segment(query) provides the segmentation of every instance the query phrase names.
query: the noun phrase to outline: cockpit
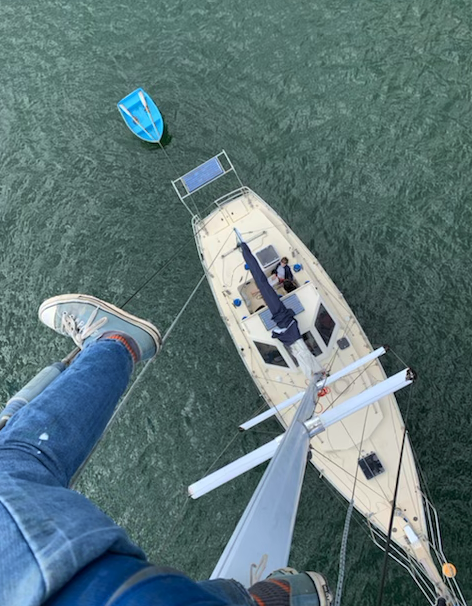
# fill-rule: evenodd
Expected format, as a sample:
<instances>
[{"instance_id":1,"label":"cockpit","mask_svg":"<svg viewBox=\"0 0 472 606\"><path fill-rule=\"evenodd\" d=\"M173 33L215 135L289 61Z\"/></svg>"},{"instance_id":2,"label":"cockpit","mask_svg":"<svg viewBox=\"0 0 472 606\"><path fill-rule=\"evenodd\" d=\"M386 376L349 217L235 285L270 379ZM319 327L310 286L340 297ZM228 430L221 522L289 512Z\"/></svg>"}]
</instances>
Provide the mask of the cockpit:
<instances>
[{"instance_id":1,"label":"cockpit","mask_svg":"<svg viewBox=\"0 0 472 606\"><path fill-rule=\"evenodd\" d=\"M270 284L279 295L283 296L295 290L299 285L295 277L291 281L291 285L282 283L273 272L280 263L281 258L275 249L273 245L269 245L264 248L254 253ZM249 270L246 268L247 272L246 279L242 285L238 289L242 300L244 301L250 314L256 313L266 307L264 300Z\"/></svg>"},{"instance_id":2,"label":"cockpit","mask_svg":"<svg viewBox=\"0 0 472 606\"><path fill-rule=\"evenodd\" d=\"M279 296L286 307L294 311L300 332L307 349L320 365L332 349L338 324L327 308L316 286L309 280L303 279L308 277L300 264L291 266L293 287L289 291L284 287L284 283L278 279L270 281L273 272L280 264L281 258L272 243L262 249L252 252L272 287ZM290 347L286 347L278 340L272 337L272 331L276 328L276 324L247 265L245 267L246 275L238 289L249 314L242 318L244 329L253 342L258 353L266 365L296 370L299 364Z\"/></svg>"}]
</instances>

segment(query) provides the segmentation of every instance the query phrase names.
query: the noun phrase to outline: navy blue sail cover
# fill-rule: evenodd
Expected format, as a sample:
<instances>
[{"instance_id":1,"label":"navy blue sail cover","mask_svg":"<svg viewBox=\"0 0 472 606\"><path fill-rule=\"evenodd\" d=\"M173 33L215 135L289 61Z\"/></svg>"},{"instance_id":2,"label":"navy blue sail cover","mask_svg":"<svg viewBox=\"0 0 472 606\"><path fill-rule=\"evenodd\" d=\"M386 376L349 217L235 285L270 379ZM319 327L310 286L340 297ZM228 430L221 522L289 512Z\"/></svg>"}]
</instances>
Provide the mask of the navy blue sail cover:
<instances>
[{"instance_id":1,"label":"navy blue sail cover","mask_svg":"<svg viewBox=\"0 0 472 606\"><path fill-rule=\"evenodd\" d=\"M296 313L291 309L286 308L276 292L269 283L257 260L253 255L246 243L242 242L240 246L245 260L261 294L266 304L271 311L273 320L277 325L277 329L272 333L272 337L280 340L286 346L292 345L296 341L301 338L297 322L294 317ZM277 332L281 328L283 332Z\"/></svg>"}]
</instances>

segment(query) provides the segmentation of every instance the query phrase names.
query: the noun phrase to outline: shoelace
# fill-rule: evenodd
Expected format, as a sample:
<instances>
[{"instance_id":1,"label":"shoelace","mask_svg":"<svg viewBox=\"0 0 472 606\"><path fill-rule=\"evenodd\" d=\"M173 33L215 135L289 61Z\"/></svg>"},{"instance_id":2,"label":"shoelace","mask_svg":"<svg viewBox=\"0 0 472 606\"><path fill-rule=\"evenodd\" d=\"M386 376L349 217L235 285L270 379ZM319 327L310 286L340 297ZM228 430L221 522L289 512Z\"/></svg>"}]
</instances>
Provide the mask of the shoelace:
<instances>
[{"instance_id":1,"label":"shoelace","mask_svg":"<svg viewBox=\"0 0 472 606\"><path fill-rule=\"evenodd\" d=\"M73 316L64 312L62 316L62 329L66 334L72 338L74 342L78 347L82 348L84 341L100 328L108 321L108 317L104 317L94 323L94 321L99 311L98 306L91 314L86 322L81 326Z\"/></svg>"}]
</instances>

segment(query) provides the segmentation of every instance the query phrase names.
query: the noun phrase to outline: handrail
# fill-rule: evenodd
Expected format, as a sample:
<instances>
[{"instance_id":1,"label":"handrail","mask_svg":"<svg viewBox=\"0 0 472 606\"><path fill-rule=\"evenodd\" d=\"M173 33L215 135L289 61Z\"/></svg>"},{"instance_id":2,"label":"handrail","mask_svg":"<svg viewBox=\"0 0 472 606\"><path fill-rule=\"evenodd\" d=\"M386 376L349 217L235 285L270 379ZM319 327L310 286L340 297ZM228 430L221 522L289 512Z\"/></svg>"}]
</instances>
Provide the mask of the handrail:
<instances>
[{"instance_id":1,"label":"handrail","mask_svg":"<svg viewBox=\"0 0 472 606\"><path fill-rule=\"evenodd\" d=\"M442 539L439 518L436 508L434 506L424 493L421 491L423 502L427 513L428 535L432 538L429 542L438 563L441 566L448 561L443 550ZM452 595L461 606L466 606L466 601L455 577L452 578L444 577L444 580Z\"/></svg>"},{"instance_id":2,"label":"handrail","mask_svg":"<svg viewBox=\"0 0 472 606\"><path fill-rule=\"evenodd\" d=\"M415 559L411 558L408 553L393 543L391 542L389 556L406 569L415 582L432 606L436 604L436 586L425 571ZM443 577L443 581L449 592L455 606L467 606L467 603L455 578L450 579ZM376 546L385 552L385 546L386 538L382 532L372 524L370 520L366 517L372 540ZM441 565L447 561L443 553L441 553L428 541L433 551L439 565ZM428 500L428 505L434 514L435 509ZM430 530L435 533L439 531L439 528ZM427 596L428 591L433 598Z\"/></svg>"},{"instance_id":3,"label":"handrail","mask_svg":"<svg viewBox=\"0 0 472 606\"><path fill-rule=\"evenodd\" d=\"M177 179L172 181L172 185L177 195L182 203L191 215L195 216L185 201L187 198L211 183L231 172L235 175L242 189L243 185L231 161L223 149L221 152L194 168Z\"/></svg>"}]
</instances>

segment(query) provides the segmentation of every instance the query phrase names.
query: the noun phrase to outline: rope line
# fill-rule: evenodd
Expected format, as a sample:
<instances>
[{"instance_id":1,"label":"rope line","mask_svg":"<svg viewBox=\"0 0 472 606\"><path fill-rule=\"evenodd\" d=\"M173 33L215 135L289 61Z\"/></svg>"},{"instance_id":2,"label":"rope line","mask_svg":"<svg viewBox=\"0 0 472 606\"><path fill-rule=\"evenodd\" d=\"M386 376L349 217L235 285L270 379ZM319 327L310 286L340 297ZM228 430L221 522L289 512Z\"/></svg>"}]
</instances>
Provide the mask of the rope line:
<instances>
[{"instance_id":1,"label":"rope line","mask_svg":"<svg viewBox=\"0 0 472 606\"><path fill-rule=\"evenodd\" d=\"M199 234L202 230L206 228L206 223L203 223L201 227L193 233L175 253L168 259L148 278L144 281L141 285L119 308L123 308L142 290L181 253L184 249L190 242L195 240L195 236ZM213 206L213 202L203 209L203 213Z\"/></svg>"},{"instance_id":2,"label":"rope line","mask_svg":"<svg viewBox=\"0 0 472 606\"><path fill-rule=\"evenodd\" d=\"M177 315L164 335L162 339L162 345L164 345L171 333L174 328L186 309L202 283L206 277L206 273L204 273L194 288L192 292Z\"/></svg>"},{"instance_id":3,"label":"rope line","mask_svg":"<svg viewBox=\"0 0 472 606\"><path fill-rule=\"evenodd\" d=\"M334 606L340 606L345 574L346 555L348 538L352 514L354 507L354 501L352 498L350 501L345 520L340 551L340 558L338 578L335 597L335 602Z\"/></svg>"}]
</instances>

